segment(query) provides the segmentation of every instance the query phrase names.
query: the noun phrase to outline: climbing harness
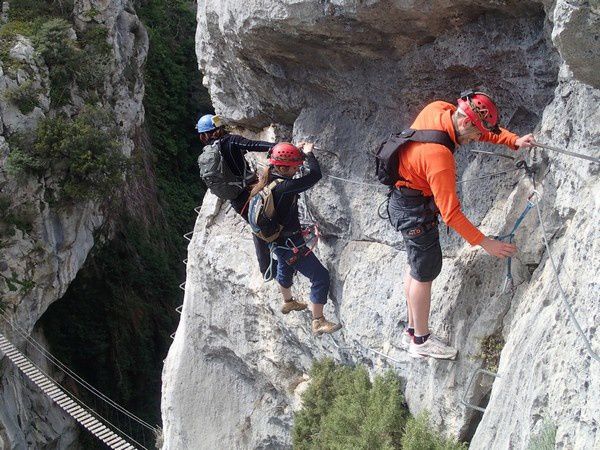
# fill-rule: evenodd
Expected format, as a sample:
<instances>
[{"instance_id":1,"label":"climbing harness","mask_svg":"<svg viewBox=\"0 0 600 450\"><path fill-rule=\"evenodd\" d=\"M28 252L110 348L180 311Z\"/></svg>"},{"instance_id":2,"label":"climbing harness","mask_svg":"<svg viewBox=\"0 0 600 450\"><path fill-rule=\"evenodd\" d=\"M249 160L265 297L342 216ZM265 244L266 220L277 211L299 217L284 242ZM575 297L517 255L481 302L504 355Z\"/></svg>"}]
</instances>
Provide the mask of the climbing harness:
<instances>
[{"instance_id":1,"label":"climbing harness","mask_svg":"<svg viewBox=\"0 0 600 450\"><path fill-rule=\"evenodd\" d=\"M600 163L600 158L598 158L578 153L569 151L555 147L544 144L538 143L537 142L532 144L533 146L560 153L578 158L583 159L596 163Z\"/></svg>"},{"instance_id":2,"label":"climbing harness","mask_svg":"<svg viewBox=\"0 0 600 450\"><path fill-rule=\"evenodd\" d=\"M493 237L497 240L502 241L508 239L508 243L512 243L516 231L530 210L536 205L540 198L540 194L535 189L528 198L526 207L516 221L512 229L508 234ZM512 267L512 257L507 257L507 268L505 280L502 291L504 293L508 292L512 293L514 290L514 282L511 269Z\"/></svg>"},{"instance_id":3,"label":"climbing harness","mask_svg":"<svg viewBox=\"0 0 600 450\"><path fill-rule=\"evenodd\" d=\"M378 215L381 219L388 220L390 219L389 212L389 205L390 197L393 191L393 189L389 189L389 191L386 195L386 197L379 205L377 209ZM385 216L382 212L382 208L384 208L385 212Z\"/></svg>"}]
</instances>

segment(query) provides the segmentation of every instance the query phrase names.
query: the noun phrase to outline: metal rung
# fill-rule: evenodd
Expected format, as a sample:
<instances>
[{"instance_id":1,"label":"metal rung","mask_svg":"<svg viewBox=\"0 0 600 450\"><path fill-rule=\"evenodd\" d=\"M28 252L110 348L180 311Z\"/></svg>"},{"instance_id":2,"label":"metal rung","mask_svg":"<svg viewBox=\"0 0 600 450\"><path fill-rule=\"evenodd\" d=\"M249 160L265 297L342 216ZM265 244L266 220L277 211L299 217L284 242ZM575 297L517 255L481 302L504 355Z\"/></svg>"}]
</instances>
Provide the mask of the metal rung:
<instances>
[{"instance_id":1,"label":"metal rung","mask_svg":"<svg viewBox=\"0 0 600 450\"><path fill-rule=\"evenodd\" d=\"M49 396L52 397L63 391L59 388L55 386L55 387L51 389L47 392L45 393Z\"/></svg>"},{"instance_id":2,"label":"metal rung","mask_svg":"<svg viewBox=\"0 0 600 450\"><path fill-rule=\"evenodd\" d=\"M100 422L96 423L96 424L89 427L88 430L95 435L100 431L103 426Z\"/></svg>"},{"instance_id":3,"label":"metal rung","mask_svg":"<svg viewBox=\"0 0 600 450\"><path fill-rule=\"evenodd\" d=\"M501 378L498 374L485 369L480 368L475 371L471 376L464 394L460 401L464 405L469 408L477 410L481 412L485 412L485 408L482 408L467 401L466 398L470 390L472 384L477 374L482 373L497 378Z\"/></svg>"},{"instance_id":4,"label":"metal rung","mask_svg":"<svg viewBox=\"0 0 600 450\"><path fill-rule=\"evenodd\" d=\"M91 423L98 423L97 419L96 419L93 417L88 415L88 418L86 419L82 419L82 420L81 424L85 427L89 429Z\"/></svg>"},{"instance_id":5,"label":"metal rung","mask_svg":"<svg viewBox=\"0 0 600 450\"><path fill-rule=\"evenodd\" d=\"M176 332L175 332L171 334L170 337L172 339L174 339L176 334Z\"/></svg>"},{"instance_id":6,"label":"metal rung","mask_svg":"<svg viewBox=\"0 0 600 450\"><path fill-rule=\"evenodd\" d=\"M186 260L185 258L182 262L186 265L187 265L188 261L187 257Z\"/></svg>"},{"instance_id":7,"label":"metal rung","mask_svg":"<svg viewBox=\"0 0 600 450\"><path fill-rule=\"evenodd\" d=\"M96 435L99 439L104 440L106 437L107 436L113 433L111 430L107 429L103 430L102 430L97 434Z\"/></svg>"},{"instance_id":8,"label":"metal rung","mask_svg":"<svg viewBox=\"0 0 600 450\"><path fill-rule=\"evenodd\" d=\"M72 409L73 410L72 415L79 419L80 419L84 411L82 408L77 405L70 409Z\"/></svg>"},{"instance_id":9,"label":"metal rung","mask_svg":"<svg viewBox=\"0 0 600 450\"><path fill-rule=\"evenodd\" d=\"M193 235L194 231L190 231L192 232L189 232L183 235L183 236L186 240L191 241L191 237L187 237Z\"/></svg>"},{"instance_id":10,"label":"metal rung","mask_svg":"<svg viewBox=\"0 0 600 450\"><path fill-rule=\"evenodd\" d=\"M61 393L55 397L51 397L54 401L58 403L67 398L69 397L61 391Z\"/></svg>"},{"instance_id":11,"label":"metal rung","mask_svg":"<svg viewBox=\"0 0 600 450\"><path fill-rule=\"evenodd\" d=\"M103 441L112 448L113 448L113 445L121 440L121 438L115 434L113 432L113 436Z\"/></svg>"},{"instance_id":12,"label":"metal rung","mask_svg":"<svg viewBox=\"0 0 600 450\"><path fill-rule=\"evenodd\" d=\"M382 357L394 362L396 365L401 364L403 364L403 362L389 356L383 353L368 347L364 347L368 350Z\"/></svg>"},{"instance_id":13,"label":"metal rung","mask_svg":"<svg viewBox=\"0 0 600 450\"><path fill-rule=\"evenodd\" d=\"M72 400L73 399L68 398L66 402L65 401L63 405L60 406L64 408L64 409L71 408L78 406L77 403Z\"/></svg>"},{"instance_id":14,"label":"metal rung","mask_svg":"<svg viewBox=\"0 0 600 450\"><path fill-rule=\"evenodd\" d=\"M353 347L345 347L339 346L333 337L332 333L327 335L330 337L333 344L337 349L343 350L347 349L351 349Z\"/></svg>"},{"instance_id":15,"label":"metal rung","mask_svg":"<svg viewBox=\"0 0 600 450\"><path fill-rule=\"evenodd\" d=\"M128 446L130 444L122 438L120 438L120 441L116 443L114 447L112 448L115 450L122 450Z\"/></svg>"},{"instance_id":16,"label":"metal rung","mask_svg":"<svg viewBox=\"0 0 600 450\"><path fill-rule=\"evenodd\" d=\"M175 312L178 312L180 314L182 314L182 311L183 305L178 306L175 310L177 311Z\"/></svg>"},{"instance_id":17,"label":"metal rung","mask_svg":"<svg viewBox=\"0 0 600 450\"><path fill-rule=\"evenodd\" d=\"M194 211L198 214L200 213L201 205L196 207L195 206Z\"/></svg>"},{"instance_id":18,"label":"metal rung","mask_svg":"<svg viewBox=\"0 0 600 450\"><path fill-rule=\"evenodd\" d=\"M183 290L184 292L185 290L185 286L186 282L182 282L179 286L179 288Z\"/></svg>"},{"instance_id":19,"label":"metal rung","mask_svg":"<svg viewBox=\"0 0 600 450\"><path fill-rule=\"evenodd\" d=\"M31 380L35 382L39 382L45 380L46 376L42 374L38 371L36 369L31 368L29 369L22 370Z\"/></svg>"},{"instance_id":20,"label":"metal rung","mask_svg":"<svg viewBox=\"0 0 600 450\"><path fill-rule=\"evenodd\" d=\"M87 414L83 409L79 408L79 410L74 412L74 414L73 414L78 421L82 421L86 416L87 418Z\"/></svg>"}]
</instances>

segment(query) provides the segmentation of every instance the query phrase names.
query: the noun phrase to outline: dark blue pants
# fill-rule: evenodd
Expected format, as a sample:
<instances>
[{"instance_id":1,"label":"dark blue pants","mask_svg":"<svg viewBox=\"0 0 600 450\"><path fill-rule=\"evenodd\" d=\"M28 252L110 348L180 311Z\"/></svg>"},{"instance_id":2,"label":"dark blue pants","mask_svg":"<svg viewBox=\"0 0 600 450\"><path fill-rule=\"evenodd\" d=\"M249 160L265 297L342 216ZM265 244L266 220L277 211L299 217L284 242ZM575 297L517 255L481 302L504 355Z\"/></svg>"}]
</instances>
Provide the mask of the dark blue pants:
<instances>
[{"instance_id":1,"label":"dark blue pants","mask_svg":"<svg viewBox=\"0 0 600 450\"><path fill-rule=\"evenodd\" d=\"M274 252L278 258L276 281L285 288L292 287L294 271L298 271L312 282L310 297L310 302L318 304L326 304L328 295L330 279L328 270L324 267L312 251L305 255L308 249L304 244L304 239L299 235L288 238L295 244L299 251L295 254L292 250L284 247L293 247L290 245L284 245L283 240L278 243L274 243Z\"/></svg>"}]
</instances>

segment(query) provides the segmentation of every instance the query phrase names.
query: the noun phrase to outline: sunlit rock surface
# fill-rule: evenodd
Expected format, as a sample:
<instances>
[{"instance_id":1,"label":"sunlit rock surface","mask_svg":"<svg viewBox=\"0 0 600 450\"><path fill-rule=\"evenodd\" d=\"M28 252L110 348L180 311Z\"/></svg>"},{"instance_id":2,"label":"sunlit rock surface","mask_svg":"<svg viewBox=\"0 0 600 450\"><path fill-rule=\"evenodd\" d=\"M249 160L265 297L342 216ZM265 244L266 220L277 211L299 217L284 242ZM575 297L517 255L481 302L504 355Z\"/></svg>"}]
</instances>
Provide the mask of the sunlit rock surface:
<instances>
[{"instance_id":1,"label":"sunlit rock surface","mask_svg":"<svg viewBox=\"0 0 600 450\"><path fill-rule=\"evenodd\" d=\"M476 85L492 93L501 107L503 125L519 134L534 131L541 142L598 157L600 123L597 57L599 53L597 11L588 2L472 1L399 2L395 1L200 1L198 5L197 56L217 112L227 120L256 129L275 123L293 128L293 140L315 140L322 149L316 152L326 176L302 200L324 233L317 252L332 274L332 286L326 313L343 322L345 328L334 337L312 338L308 313L281 315L276 283L261 283L248 226L228 207L207 194L189 248L185 299L181 321L163 371L164 449L290 448L293 413L313 359L329 356L343 363L364 363L379 372L387 362L367 349L377 349L402 362L395 368L404 381L406 399L413 414L425 409L442 432L470 441L473 449L525 448L548 425L555 427L557 449L587 449L599 447L600 363L591 359L563 304L543 240L536 207L530 211L514 238L521 251L511 263L516 289L513 295L502 293L506 264L465 243L452 231L443 234L444 270L434 285L431 328L459 349L458 361L412 360L398 347L405 311L402 286L405 258L401 237L376 213L387 191L375 181L373 158L368 154L389 132L407 127L422 106L434 99L454 100L460 91ZM595 353L600 352L597 325L600 320L598 277L598 167L592 163L539 149L520 153L535 170L540 212L567 299ZM459 190L466 215L489 236L509 233L535 187L521 170L498 177L461 184ZM482 144L461 148L456 155L459 177L463 181L515 167L509 159L471 154L470 148L506 153L511 150ZM497 378L483 377L467 389L468 380L482 367L481 341L494 334L504 338ZM300 276L294 292L306 297L309 284ZM461 400L487 408L484 415L462 404Z\"/></svg>"}]
</instances>

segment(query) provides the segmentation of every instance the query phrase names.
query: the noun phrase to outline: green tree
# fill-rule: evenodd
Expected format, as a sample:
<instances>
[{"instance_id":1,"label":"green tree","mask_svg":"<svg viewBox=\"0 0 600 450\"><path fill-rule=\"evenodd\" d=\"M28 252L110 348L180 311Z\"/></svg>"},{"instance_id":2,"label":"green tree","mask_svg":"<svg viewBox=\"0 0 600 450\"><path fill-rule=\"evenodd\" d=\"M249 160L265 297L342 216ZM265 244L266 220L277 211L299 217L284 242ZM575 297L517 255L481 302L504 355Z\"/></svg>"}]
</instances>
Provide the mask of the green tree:
<instances>
[{"instance_id":1,"label":"green tree","mask_svg":"<svg viewBox=\"0 0 600 450\"><path fill-rule=\"evenodd\" d=\"M398 379L392 372L376 377L373 384L370 380L365 367L352 368L335 365L330 359L315 363L311 371L311 383L303 397L303 409L296 415L293 432L294 447L299 450L320 449L395 449L399 447L401 432L405 422L407 413L402 407L403 400Z\"/></svg>"},{"instance_id":2,"label":"green tree","mask_svg":"<svg viewBox=\"0 0 600 450\"><path fill-rule=\"evenodd\" d=\"M467 445L463 443L459 443L452 439L441 436L433 431L427 414L423 413L416 417L411 417L407 423L401 441L401 448L404 450L467 450Z\"/></svg>"},{"instance_id":3,"label":"green tree","mask_svg":"<svg viewBox=\"0 0 600 450\"><path fill-rule=\"evenodd\" d=\"M116 128L108 111L96 108L86 108L76 118L72 119L63 116L49 117L42 119L33 135L14 135L11 140L12 149L8 159L8 169L10 173L19 174L23 172L40 175L51 175L58 183L60 187L59 198L65 200L104 199L123 182L125 172L128 166L127 159L121 154Z\"/></svg>"},{"instance_id":4,"label":"green tree","mask_svg":"<svg viewBox=\"0 0 600 450\"><path fill-rule=\"evenodd\" d=\"M148 31L150 44L144 77L146 89L144 103L146 114L146 123L151 142L150 150L154 158L157 183L167 220L178 234L183 234L190 230L194 221L193 208L199 205L205 192L199 178L196 160L201 148L194 126L199 114L212 111L209 96L201 81L202 76L198 70L195 56L195 3L187 0L139 0L138 12Z\"/></svg>"}]
</instances>

